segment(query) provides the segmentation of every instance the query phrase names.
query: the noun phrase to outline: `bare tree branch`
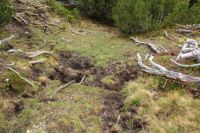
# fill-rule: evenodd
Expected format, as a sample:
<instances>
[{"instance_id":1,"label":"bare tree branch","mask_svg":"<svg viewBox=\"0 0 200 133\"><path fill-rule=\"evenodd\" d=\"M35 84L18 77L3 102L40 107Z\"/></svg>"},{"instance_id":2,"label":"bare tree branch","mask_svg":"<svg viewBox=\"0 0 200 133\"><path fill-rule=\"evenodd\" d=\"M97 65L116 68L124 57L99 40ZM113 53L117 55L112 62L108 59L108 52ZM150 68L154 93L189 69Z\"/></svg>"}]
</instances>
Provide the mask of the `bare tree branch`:
<instances>
[{"instance_id":1,"label":"bare tree branch","mask_svg":"<svg viewBox=\"0 0 200 133\"><path fill-rule=\"evenodd\" d=\"M8 69L12 71L18 75L19 77L30 85L34 87L34 84L32 82L25 78L18 72L12 68L10 67L5 67Z\"/></svg>"},{"instance_id":2,"label":"bare tree branch","mask_svg":"<svg viewBox=\"0 0 200 133\"><path fill-rule=\"evenodd\" d=\"M39 56L43 54L51 54L52 56L53 52L51 51L39 51L41 50L33 52L28 52L25 54L29 55L30 58L33 58Z\"/></svg>"},{"instance_id":3,"label":"bare tree branch","mask_svg":"<svg viewBox=\"0 0 200 133\"><path fill-rule=\"evenodd\" d=\"M165 48L161 47L158 47L151 43L145 42L140 41L136 38L131 37L132 40L138 44L142 44L147 45L155 52L159 54L162 53L168 53L168 52Z\"/></svg>"},{"instance_id":4,"label":"bare tree branch","mask_svg":"<svg viewBox=\"0 0 200 133\"><path fill-rule=\"evenodd\" d=\"M200 63L196 64L186 65L188 64L182 64L172 59L171 58L171 62L172 62L176 65L178 66L187 68L192 67L199 67L200 65Z\"/></svg>"},{"instance_id":5,"label":"bare tree branch","mask_svg":"<svg viewBox=\"0 0 200 133\"><path fill-rule=\"evenodd\" d=\"M58 88L50 95L50 99L54 99L52 98L60 91L73 83L75 83L75 80L71 81L63 85Z\"/></svg>"}]
</instances>

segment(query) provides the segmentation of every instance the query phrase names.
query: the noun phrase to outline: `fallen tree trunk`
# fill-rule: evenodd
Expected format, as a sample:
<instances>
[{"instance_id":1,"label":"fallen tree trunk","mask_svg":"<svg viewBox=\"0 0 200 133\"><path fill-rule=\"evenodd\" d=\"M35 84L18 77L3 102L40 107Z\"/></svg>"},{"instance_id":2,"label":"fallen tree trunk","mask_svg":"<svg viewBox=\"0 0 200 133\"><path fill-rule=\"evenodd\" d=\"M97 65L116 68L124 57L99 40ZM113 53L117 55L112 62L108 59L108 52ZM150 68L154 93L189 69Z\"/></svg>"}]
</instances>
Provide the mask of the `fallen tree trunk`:
<instances>
[{"instance_id":1,"label":"fallen tree trunk","mask_svg":"<svg viewBox=\"0 0 200 133\"><path fill-rule=\"evenodd\" d=\"M184 82L200 83L200 79L199 77L195 77L187 75L182 73L169 70L162 66L154 62L153 59L155 57L151 56L149 59L149 60L153 67L150 67L143 64L142 59L139 53L137 53L137 56L138 64L144 72L155 75L160 76L162 76L170 79L177 80Z\"/></svg>"},{"instance_id":2,"label":"fallen tree trunk","mask_svg":"<svg viewBox=\"0 0 200 133\"><path fill-rule=\"evenodd\" d=\"M149 46L151 49L152 50L156 53L160 54L161 53L168 53L168 50L164 49L166 48L160 47L159 47L153 44L148 42L144 42L140 41L136 38L131 37L132 40L138 44L143 44Z\"/></svg>"}]
</instances>

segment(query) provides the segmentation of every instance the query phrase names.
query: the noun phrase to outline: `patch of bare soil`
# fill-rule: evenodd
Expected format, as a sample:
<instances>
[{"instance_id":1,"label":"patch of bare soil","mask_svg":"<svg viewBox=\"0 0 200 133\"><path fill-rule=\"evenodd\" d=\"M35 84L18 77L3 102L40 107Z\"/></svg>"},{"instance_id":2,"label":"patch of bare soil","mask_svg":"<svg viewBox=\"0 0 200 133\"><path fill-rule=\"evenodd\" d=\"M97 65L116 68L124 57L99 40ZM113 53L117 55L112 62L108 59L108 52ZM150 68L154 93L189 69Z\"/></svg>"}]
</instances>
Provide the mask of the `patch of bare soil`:
<instances>
[{"instance_id":1,"label":"patch of bare soil","mask_svg":"<svg viewBox=\"0 0 200 133\"><path fill-rule=\"evenodd\" d=\"M78 84L81 81L85 74L86 76L90 68L94 67L93 66L90 62L91 62L88 58L79 56L78 54L67 51L61 51L59 55L59 64L58 66L54 68L54 70L49 76L50 79L56 79L62 81L64 83L71 82L69 81L75 80Z\"/></svg>"},{"instance_id":2,"label":"patch of bare soil","mask_svg":"<svg viewBox=\"0 0 200 133\"><path fill-rule=\"evenodd\" d=\"M121 107L122 109L123 105L123 95L119 92L112 92L110 93L105 96L104 107L102 113L102 115L101 115L104 121L103 130L107 132L108 132L117 121L118 115L119 117L119 111Z\"/></svg>"},{"instance_id":3,"label":"patch of bare soil","mask_svg":"<svg viewBox=\"0 0 200 133\"><path fill-rule=\"evenodd\" d=\"M200 98L200 86L196 88L189 89L189 92L192 94L193 98L198 99Z\"/></svg>"}]
</instances>

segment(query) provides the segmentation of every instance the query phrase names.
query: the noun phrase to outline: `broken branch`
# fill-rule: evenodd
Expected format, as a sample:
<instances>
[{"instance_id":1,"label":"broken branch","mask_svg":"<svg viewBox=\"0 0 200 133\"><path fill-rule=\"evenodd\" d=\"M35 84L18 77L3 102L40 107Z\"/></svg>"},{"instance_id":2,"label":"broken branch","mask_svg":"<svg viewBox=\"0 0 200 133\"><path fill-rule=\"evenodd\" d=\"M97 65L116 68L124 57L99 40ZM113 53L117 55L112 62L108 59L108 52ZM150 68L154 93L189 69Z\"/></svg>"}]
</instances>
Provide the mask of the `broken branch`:
<instances>
[{"instance_id":1,"label":"broken branch","mask_svg":"<svg viewBox=\"0 0 200 133\"><path fill-rule=\"evenodd\" d=\"M58 88L50 95L50 99L54 99L52 98L60 91L73 83L75 83L75 80L71 81L63 85Z\"/></svg>"},{"instance_id":2,"label":"broken branch","mask_svg":"<svg viewBox=\"0 0 200 133\"><path fill-rule=\"evenodd\" d=\"M147 45L155 52L159 54L162 53L168 53L168 52L165 48L161 47L160 48L151 43L145 42L140 41L136 38L131 37L132 40L138 44L142 44Z\"/></svg>"},{"instance_id":3,"label":"broken branch","mask_svg":"<svg viewBox=\"0 0 200 133\"><path fill-rule=\"evenodd\" d=\"M12 71L18 75L19 77L30 85L34 87L34 84L30 81L22 76L21 74L12 68L7 66L6 68Z\"/></svg>"},{"instance_id":4,"label":"broken branch","mask_svg":"<svg viewBox=\"0 0 200 133\"><path fill-rule=\"evenodd\" d=\"M25 54L29 55L30 58L33 58L39 56L43 54L51 54L52 56L53 52L51 51L37 51L33 52L29 52Z\"/></svg>"},{"instance_id":5,"label":"broken branch","mask_svg":"<svg viewBox=\"0 0 200 133\"><path fill-rule=\"evenodd\" d=\"M194 64L188 65L179 63L176 61L172 59L171 58L171 62L172 62L176 65L178 66L187 68L192 67L199 67L200 65L200 63L196 64Z\"/></svg>"}]
</instances>

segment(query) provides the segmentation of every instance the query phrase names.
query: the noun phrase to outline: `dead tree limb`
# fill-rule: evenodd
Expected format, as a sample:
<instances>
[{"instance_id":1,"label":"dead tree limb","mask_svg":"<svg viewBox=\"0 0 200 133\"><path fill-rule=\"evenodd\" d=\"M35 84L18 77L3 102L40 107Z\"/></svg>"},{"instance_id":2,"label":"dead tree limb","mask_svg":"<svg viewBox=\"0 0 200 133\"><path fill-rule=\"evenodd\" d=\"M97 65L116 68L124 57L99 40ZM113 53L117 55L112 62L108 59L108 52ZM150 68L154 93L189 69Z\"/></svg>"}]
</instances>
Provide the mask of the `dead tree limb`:
<instances>
[{"instance_id":1,"label":"dead tree limb","mask_svg":"<svg viewBox=\"0 0 200 133\"><path fill-rule=\"evenodd\" d=\"M177 33L182 34L190 34L194 31L191 30L185 29L179 29L178 28Z\"/></svg>"},{"instance_id":2,"label":"dead tree limb","mask_svg":"<svg viewBox=\"0 0 200 133\"><path fill-rule=\"evenodd\" d=\"M16 13L16 15L12 17L20 23L23 24L28 25L29 22L28 21L24 19L25 18L21 16L24 16L25 13Z\"/></svg>"},{"instance_id":3,"label":"dead tree limb","mask_svg":"<svg viewBox=\"0 0 200 133\"><path fill-rule=\"evenodd\" d=\"M33 58L39 56L43 54L48 54L52 55L54 53L51 51L42 51L38 50L40 51L30 52L25 53L30 56L29 57L29 58Z\"/></svg>"},{"instance_id":4,"label":"dead tree limb","mask_svg":"<svg viewBox=\"0 0 200 133\"><path fill-rule=\"evenodd\" d=\"M172 59L171 58L171 62L172 62L176 65L178 66L187 68L192 67L199 67L200 65L200 63L196 64L186 65L188 64L182 64Z\"/></svg>"},{"instance_id":5,"label":"dead tree limb","mask_svg":"<svg viewBox=\"0 0 200 133\"><path fill-rule=\"evenodd\" d=\"M52 98L60 91L73 83L75 83L75 80L71 81L63 85L58 88L50 95L50 99L54 99Z\"/></svg>"},{"instance_id":6,"label":"dead tree limb","mask_svg":"<svg viewBox=\"0 0 200 133\"><path fill-rule=\"evenodd\" d=\"M34 84L30 81L24 77L18 72L12 68L7 66L6 68L12 71L19 76L19 77L30 85L34 87Z\"/></svg>"},{"instance_id":7,"label":"dead tree limb","mask_svg":"<svg viewBox=\"0 0 200 133\"><path fill-rule=\"evenodd\" d=\"M171 37L170 36L166 30L163 32L165 33L165 37L170 40L175 40Z\"/></svg>"},{"instance_id":8,"label":"dead tree limb","mask_svg":"<svg viewBox=\"0 0 200 133\"><path fill-rule=\"evenodd\" d=\"M46 61L43 59L39 59L41 60L32 61L28 62L32 65L39 64L42 64Z\"/></svg>"},{"instance_id":9,"label":"dead tree limb","mask_svg":"<svg viewBox=\"0 0 200 133\"><path fill-rule=\"evenodd\" d=\"M145 42L140 41L136 38L131 37L132 40L138 44L143 44L149 46L154 52L159 54L162 53L168 53L168 49L167 51L166 49L162 47L158 47L151 43Z\"/></svg>"},{"instance_id":10,"label":"dead tree limb","mask_svg":"<svg viewBox=\"0 0 200 133\"><path fill-rule=\"evenodd\" d=\"M8 42L16 36L12 35L11 36L2 40L0 40L0 45L2 45Z\"/></svg>"},{"instance_id":11,"label":"dead tree limb","mask_svg":"<svg viewBox=\"0 0 200 133\"><path fill-rule=\"evenodd\" d=\"M153 56L149 58L149 60L151 64L154 67L150 67L143 64L142 59L139 53L137 53L137 56L138 64L144 72L155 75L160 76L162 76L170 79L177 80L184 82L200 83L200 79L199 77L195 77L180 73L181 72L177 72L169 70L162 66L154 62L153 59L154 57Z\"/></svg>"},{"instance_id":12,"label":"dead tree limb","mask_svg":"<svg viewBox=\"0 0 200 133\"><path fill-rule=\"evenodd\" d=\"M82 84L85 79L86 75L85 77L85 74L79 83L80 84Z\"/></svg>"}]
</instances>

